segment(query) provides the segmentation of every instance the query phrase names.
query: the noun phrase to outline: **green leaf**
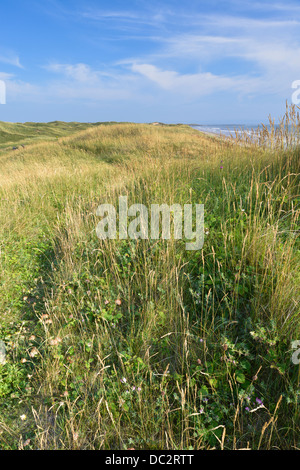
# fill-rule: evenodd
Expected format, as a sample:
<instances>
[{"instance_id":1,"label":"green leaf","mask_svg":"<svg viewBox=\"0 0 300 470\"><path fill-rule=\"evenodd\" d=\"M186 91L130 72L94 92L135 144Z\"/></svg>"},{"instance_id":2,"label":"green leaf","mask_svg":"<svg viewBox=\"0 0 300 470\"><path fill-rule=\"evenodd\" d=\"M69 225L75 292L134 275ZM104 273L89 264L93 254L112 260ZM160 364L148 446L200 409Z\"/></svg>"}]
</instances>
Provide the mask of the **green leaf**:
<instances>
[{"instance_id":1,"label":"green leaf","mask_svg":"<svg viewBox=\"0 0 300 470\"><path fill-rule=\"evenodd\" d=\"M207 386L204 385L204 387L203 385L199 391L199 395L204 396L208 395L209 393Z\"/></svg>"},{"instance_id":2,"label":"green leaf","mask_svg":"<svg viewBox=\"0 0 300 470\"><path fill-rule=\"evenodd\" d=\"M237 371L235 375L235 378L237 382L242 384L244 383L246 379L244 374L240 371Z\"/></svg>"}]
</instances>

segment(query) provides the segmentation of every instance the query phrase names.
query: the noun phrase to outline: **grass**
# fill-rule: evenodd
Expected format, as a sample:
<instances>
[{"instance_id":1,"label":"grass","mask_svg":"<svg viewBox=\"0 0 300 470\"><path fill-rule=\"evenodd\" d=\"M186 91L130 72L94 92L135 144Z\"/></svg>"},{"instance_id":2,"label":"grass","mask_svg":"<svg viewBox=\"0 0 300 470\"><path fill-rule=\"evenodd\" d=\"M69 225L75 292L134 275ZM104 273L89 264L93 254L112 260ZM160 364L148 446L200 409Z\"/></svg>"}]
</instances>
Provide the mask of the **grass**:
<instances>
[{"instance_id":1,"label":"grass","mask_svg":"<svg viewBox=\"0 0 300 470\"><path fill-rule=\"evenodd\" d=\"M299 449L299 366L291 361L293 341L300 339L299 318L299 147L260 145L246 141L234 142L205 135L187 126L177 126L118 123L90 125L49 123L38 138L35 132L41 124L15 125L1 123L0 180L0 310L1 314L0 337L6 348L6 363L0 366L0 449L254 449ZM128 203L205 204L205 241L202 251L186 251L184 240L98 240L95 231L99 219L95 212L100 203L117 204L119 195L128 195ZM26 141L26 145L13 151L10 146Z\"/></svg>"},{"instance_id":2,"label":"grass","mask_svg":"<svg viewBox=\"0 0 300 470\"><path fill-rule=\"evenodd\" d=\"M86 123L68 122L54 121L47 123L35 123L31 122L21 123L0 122L0 152L3 150L20 149L33 142L42 142L46 140L52 140L56 141L60 137L68 135L99 125L101 123ZM102 123L106 125L111 123Z\"/></svg>"}]
</instances>

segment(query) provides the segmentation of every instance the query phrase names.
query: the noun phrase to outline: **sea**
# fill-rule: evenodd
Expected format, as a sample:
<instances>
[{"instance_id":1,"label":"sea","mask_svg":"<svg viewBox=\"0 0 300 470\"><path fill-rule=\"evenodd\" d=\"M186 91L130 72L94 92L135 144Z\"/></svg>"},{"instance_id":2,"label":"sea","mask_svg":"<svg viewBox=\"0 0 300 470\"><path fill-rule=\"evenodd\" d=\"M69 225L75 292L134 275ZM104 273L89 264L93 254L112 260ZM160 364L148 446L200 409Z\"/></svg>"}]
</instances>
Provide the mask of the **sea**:
<instances>
[{"instance_id":1,"label":"sea","mask_svg":"<svg viewBox=\"0 0 300 470\"><path fill-rule=\"evenodd\" d=\"M236 132L240 133L245 132L251 134L252 130L256 130L260 124L247 125L243 124L220 124L208 125L190 124L190 127L194 128L202 132L211 134L222 135L228 137L232 136L234 137L236 136Z\"/></svg>"}]
</instances>

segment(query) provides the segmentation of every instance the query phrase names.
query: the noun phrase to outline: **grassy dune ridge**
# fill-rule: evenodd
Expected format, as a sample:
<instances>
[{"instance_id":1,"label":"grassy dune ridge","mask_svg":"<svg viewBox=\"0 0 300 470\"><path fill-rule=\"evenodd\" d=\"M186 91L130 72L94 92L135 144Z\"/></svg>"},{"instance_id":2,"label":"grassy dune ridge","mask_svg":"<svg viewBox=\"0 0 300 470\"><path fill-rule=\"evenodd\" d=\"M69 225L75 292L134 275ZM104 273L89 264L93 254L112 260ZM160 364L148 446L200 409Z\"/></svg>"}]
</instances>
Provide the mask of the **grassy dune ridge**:
<instances>
[{"instance_id":1,"label":"grassy dune ridge","mask_svg":"<svg viewBox=\"0 0 300 470\"><path fill-rule=\"evenodd\" d=\"M34 141L55 140L60 137L64 136L99 125L101 123L88 123L68 122L54 121L47 123L38 123L30 122L20 123L0 122L0 150L8 150L10 146L17 148L28 143L32 143ZM102 123L106 125L111 123Z\"/></svg>"},{"instance_id":2,"label":"grassy dune ridge","mask_svg":"<svg viewBox=\"0 0 300 470\"><path fill-rule=\"evenodd\" d=\"M0 448L51 449L271 449L299 448L299 366L292 362L292 342L300 339L299 316L299 147L275 149L250 144L241 145L202 134L187 126L117 123L80 126L72 123L50 123L43 136L36 137L34 124L30 124L30 133L15 140L15 130L5 123L0 123L0 152L0 336L7 348L6 364L0 365ZM128 195L128 203L205 204L205 243L201 251L186 251L184 240L98 240L95 231L99 219L95 212L100 203L113 203L117 208L119 195ZM15 151L8 147L18 142L27 142Z\"/></svg>"}]
</instances>

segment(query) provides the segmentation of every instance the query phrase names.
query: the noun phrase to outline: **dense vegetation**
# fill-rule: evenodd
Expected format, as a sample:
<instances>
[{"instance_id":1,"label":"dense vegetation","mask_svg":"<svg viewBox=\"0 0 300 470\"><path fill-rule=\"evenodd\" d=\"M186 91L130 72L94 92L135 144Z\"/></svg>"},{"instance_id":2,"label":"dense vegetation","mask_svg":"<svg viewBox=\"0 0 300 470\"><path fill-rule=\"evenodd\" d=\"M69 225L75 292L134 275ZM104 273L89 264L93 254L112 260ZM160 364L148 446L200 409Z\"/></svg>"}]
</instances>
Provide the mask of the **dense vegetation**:
<instances>
[{"instance_id":1,"label":"dense vegetation","mask_svg":"<svg viewBox=\"0 0 300 470\"><path fill-rule=\"evenodd\" d=\"M263 146L246 142L237 143L205 135L187 126L132 124L86 125L59 123L41 124L15 125L0 123L0 315L0 338L6 346L6 362L0 366L0 449L274 449L299 449L299 365L292 362L292 342L300 339L299 316L300 255L299 246L299 147ZM119 195L127 195L130 203L205 204L205 241L202 251L185 251L185 240L98 240L95 231L99 219L95 212L100 203L117 203Z\"/></svg>"}]
</instances>

